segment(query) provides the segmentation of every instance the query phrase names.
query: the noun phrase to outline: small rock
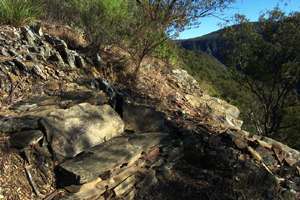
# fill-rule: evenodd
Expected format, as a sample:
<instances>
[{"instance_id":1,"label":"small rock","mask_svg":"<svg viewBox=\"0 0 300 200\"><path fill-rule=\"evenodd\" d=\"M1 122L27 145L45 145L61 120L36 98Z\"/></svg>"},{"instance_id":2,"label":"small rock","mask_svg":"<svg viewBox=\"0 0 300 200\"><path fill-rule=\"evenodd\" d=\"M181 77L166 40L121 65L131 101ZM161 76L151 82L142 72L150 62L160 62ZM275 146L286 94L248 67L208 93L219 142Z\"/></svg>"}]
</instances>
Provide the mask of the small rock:
<instances>
[{"instance_id":1,"label":"small rock","mask_svg":"<svg viewBox=\"0 0 300 200\"><path fill-rule=\"evenodd\" d=\"M55 47L64 48L62 49L67 49L68 47L65 41L60 39L56 37L51 36L47 34L44 35L46 41Z\"/></svg>"},{"instance_id":2,"label":"small rock","mask_svg":"<svg viewBox=\"0 0 300 200\"><path fill-rule=\"evenodd\" d=\"M40 23L39 23L35 25L30 28L39 36L42 37L43 35L43 31Z\"/></svg>"},{"instance_id":3,"label":"small rock","mask_svg":"<svg viewBox=\"0 0 300 200\"><path fill-rule=\"evenodd\" d=\"M33 56L29 54L28 55L27 54L25 58L27 61L31 61L34 60Z\"/></svg>"},{"instance_id":4,"label":"small rock","mask_svg":"<svg viewBox=\"0 0 300 200\"><path fill-rule=\"evenodd\" d=\"M96 54L94 61L95 66L98 67L103 67L104 66L104 62L99 54Z\"/></svg>"},{"instance_id":5,"label":"small rock","mask_svg":"<svg viewBox=\"0 0 300 200\"><path fill-rule=\"evenodd\" d=\"M39 118L28 116L23 116L25 117L7 118L0 118L0 128L1 132L7 133L20 132L26 130L32 130L37 129L39 128L38 119Z\"/></svg>"},{"instance_id":6,"label":"small rock","mask_svg":"<svg viewBox=\"0 0 300 200\"><path fill-rule=\"evenodd\" d=\"M33 72L38 76L44 80L48 79L47 78L43 71L42 69L41 71L41 66L35 65L34 65L32 69Z\"/></svg>"},{"instance_id":7,"label":"small rock","mask_svg":"<svg viewBox=\"0 0 300 200\"><path fill-rule=\"evenodd\" d=\"M240 149L246 149L248 145L246 141L244 139L240 138L237 138L233 140L234 144Z\"/></svg>"},{"instance_id":8,"label":"small rock","mask_svg":"<svg viewBox=\"0 0 300 200\"><path fill-rule=\"evenodd\" d=\"M59 66L63 67L64 66L64 62L61 56L58 52L55 52L55 53L51 55L48 59L50 61L56 62L60 65Z\"/></svg>"},{"instance_id":9,"label":"small rock","mask_svg":"<svg viewBox=\"0 0 300 200\"><path fill-rule=\"evenodd\" d=\"M17 52L15 50L11 49L9 49L8 52L10 56L15 57L19 56Z\"/></svg>"},{"instance_id":10,"label":"small rock","mask_svg":"<svg viewBox=\"0 0 300 200\"><path fill-rule=\"evenodd\" d=\"M23 72L27 72L27 66L20 60L22 59L16 58L14 59L13 60L14 64L18 67L19 70Z\"/></svg>"},{"instance_id":11,"label":"small rock","mask_svg":"<svg viewBox=\"0 0 300 200\"><path fill-rule=\"evenodd\" d=\"M83 58L79 55L76 55L75 58L75 65L80 68L84 68L85 64L85 62Z\"/></svg>"},{"instance_id":12,"label":"small rock","mask_svg":"<svg viewBox=\"0 0 300 200\"><path fill-rule=\"evenodd\" d=\"M126 193L128 193L129 190L133 188L136 182L136 180L135 176L131 176L129 177L115 188L114 191L117 197L120 197Z\"/></svg>"},{"instance_id":13,"label":"small rock","mask_svg":"<svg viewBox=\"0 0 300 200\"><path fill-rule=\"evenodd\" d=\"M31 45L34 46L35 44L36 37L34 33L30 30L30 28L26 26L27 27L23 27L21 28L22 34L22 35L27 42Z\"/></svg>"},{"instance_id":14,"label":"small rock","mask_svg":"<svg viewBox=\"0 0 300 200\"><path fill-rule=\"evenodd\" d=\"M6 49L5 48L1 48L0 53L1 55L6 56L10 56L10 55Z\"/></svg>"},{"instance_id":15,"label":"small rock","mask_svg":"<svg viewBox=\"0 0 300 200\"><path fill-rule=\"evenodd\" d=\"M16 133L11 136L10 140L10 144L14 147L19 149L23 149L31 145L37 144L39 141L43 139L43 134L41 131L35 130L31 130L33 131L25 131Z\"/></svg>"}]
</instances>

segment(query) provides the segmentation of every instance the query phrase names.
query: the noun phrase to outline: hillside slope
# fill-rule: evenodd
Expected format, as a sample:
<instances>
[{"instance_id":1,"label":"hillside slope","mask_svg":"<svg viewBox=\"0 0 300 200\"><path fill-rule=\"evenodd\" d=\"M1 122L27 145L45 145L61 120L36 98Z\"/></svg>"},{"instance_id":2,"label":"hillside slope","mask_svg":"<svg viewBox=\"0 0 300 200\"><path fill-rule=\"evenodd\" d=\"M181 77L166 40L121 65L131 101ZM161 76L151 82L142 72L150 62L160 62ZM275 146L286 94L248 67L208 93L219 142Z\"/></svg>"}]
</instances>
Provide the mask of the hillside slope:
<instances>
[{"instance_id":1,"label":"hillside slope","mask_svg":"<svg viewBox=\"0 0 300 200\"><path fill-rule=\"evenodd\" d=\"M216 58L221 62L223 62L223 55L221 51L222 48L224 48L224 41L221 37L222 32L223 34L223 29L207 34L203 36L189 39L182 40L178 40L175 42L185 49L194 51L199 52L204 52Z\"/></svg>"},{"instance_id":2,"label":"hillside slope","mask_svg":"<svg viewBox=\"0 0 300 200\"><path fill-rule=\"evenodd\" d=\"M222 36L224 33L225 29L221 29L216 31L215 31L202 36L188 39L180 40L176 40L177 45L178 44L185 49L194 51L199 52L204 52L216 58L222 63L224 63L224 50L226 50L226 43L223 37ZM238 29L240 25L235 25L231 27L228 28L230 28ZM251 22L254 26L258 28L258 23L256 22Z\"/></svg>"},{"instance_id":3,"label":"hillside slope","mask_svg":"<svg viewBox=\"0 0 300 200\"><path fill-rule=\"evenodd\" d=\"M129 79L125 69L130 68L130 62L122 62L127 54L116 48L108 47L101 52L102 61L97 64L86 54L69 49L68 44L59 38L46 34L36 27L28 27L16 28L3 25L0 32L1 53L0 68L1 109L0 114L0 199L112 199L151 199L155 200L208 199L299 199L300 195L299 168L300 152L269 138L261 137L241 130L242 121L239 120L239 109L222 100L205 94L195 79L184 70L170 68L160 60L151 58L144 62L142 69L135 80Z\"/></svg>"}]
</instances>

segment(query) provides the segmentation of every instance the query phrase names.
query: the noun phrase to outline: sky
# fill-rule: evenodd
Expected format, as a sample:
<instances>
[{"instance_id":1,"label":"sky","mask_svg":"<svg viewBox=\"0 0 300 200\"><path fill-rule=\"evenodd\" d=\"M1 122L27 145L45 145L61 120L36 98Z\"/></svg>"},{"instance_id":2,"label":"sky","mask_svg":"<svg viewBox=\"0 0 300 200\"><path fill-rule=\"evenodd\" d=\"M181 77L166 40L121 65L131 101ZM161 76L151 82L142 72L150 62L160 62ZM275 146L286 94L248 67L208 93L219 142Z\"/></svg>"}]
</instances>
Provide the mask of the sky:
<instances>
[{"instance_id":1,"label":"sky","mask_svg":"<svg viewBox=\"0 0 300 200\"><path fill-rule=\"evenodd\" d=\"M249 20L253 21L257 21L260 14L265 11L274 7L278 6L286 12L296 11L300 11L300 0L236 0L236 2L230 6L231 8L225 10L222 15L227 18L234 16L235 13L245 14ZM220 24L225 22L215 17L207 17L200 20L201 23L199 27L184 31L179 35L179 39L185 39L192 38L204 35L211 32L215 31L221 28Z\"/></svg>"}]
</instances>

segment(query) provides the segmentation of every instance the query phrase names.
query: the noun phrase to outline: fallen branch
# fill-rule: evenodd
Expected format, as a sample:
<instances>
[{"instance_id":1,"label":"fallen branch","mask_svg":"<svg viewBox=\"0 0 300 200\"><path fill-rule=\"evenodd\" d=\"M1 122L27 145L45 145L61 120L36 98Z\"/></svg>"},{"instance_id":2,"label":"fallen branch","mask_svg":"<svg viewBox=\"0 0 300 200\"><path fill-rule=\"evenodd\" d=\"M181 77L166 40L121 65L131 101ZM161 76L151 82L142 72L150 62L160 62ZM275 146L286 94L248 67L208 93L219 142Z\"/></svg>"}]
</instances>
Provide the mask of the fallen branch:
<instances>
[{"instance_id":1,"label":"fallen branch","mask_svg":"<svg viewBox=\"0 0 300 200\"><path fill-rule=\"evenodd\" d=\"M44 197L39 191L36 184L33 179L31 173L30 174L31 165L25 165L25 171L29 182L32 188L34 193L39 197L43 198Z\"/></svg>"}]
</instances>

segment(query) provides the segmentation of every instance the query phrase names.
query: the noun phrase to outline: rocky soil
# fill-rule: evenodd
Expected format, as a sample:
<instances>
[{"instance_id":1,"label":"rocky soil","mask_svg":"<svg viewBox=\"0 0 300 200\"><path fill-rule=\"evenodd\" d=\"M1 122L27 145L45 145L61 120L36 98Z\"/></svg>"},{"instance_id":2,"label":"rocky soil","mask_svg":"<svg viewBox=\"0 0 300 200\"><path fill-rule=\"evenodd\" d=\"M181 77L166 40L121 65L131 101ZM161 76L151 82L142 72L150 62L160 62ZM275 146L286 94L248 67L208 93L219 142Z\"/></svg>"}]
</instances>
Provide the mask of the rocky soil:
<instances>
[{"instance_id":1,"label":"rocky soil","mask_svg":"<svg viewBox=\"0 0 300 200\"><path fill-rule=\"evenodd\" d=\"M300 199L300 153L274 140L246 132L241 129L242 123L238 118L240 110L224 101L206 95L191 76L186 71L166 66L162 67L162 62L153 59L145 63L137 79L133 82L127 80L115 59L126 56L107 50L92 57L70 48L69 44L57 37L49 34L37 27L28 27L16 28L3 25L0 29L0 189L0 199L14 200L19 199L54 199L91 200L95 199L112 200L117 199L158 200L195 199L199 200L258 199Z\"/></svg>"}]
</instances>

